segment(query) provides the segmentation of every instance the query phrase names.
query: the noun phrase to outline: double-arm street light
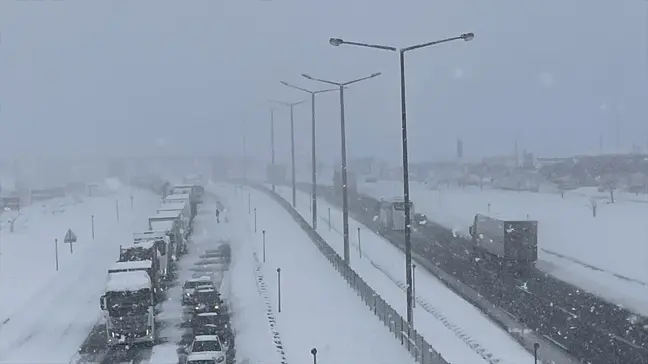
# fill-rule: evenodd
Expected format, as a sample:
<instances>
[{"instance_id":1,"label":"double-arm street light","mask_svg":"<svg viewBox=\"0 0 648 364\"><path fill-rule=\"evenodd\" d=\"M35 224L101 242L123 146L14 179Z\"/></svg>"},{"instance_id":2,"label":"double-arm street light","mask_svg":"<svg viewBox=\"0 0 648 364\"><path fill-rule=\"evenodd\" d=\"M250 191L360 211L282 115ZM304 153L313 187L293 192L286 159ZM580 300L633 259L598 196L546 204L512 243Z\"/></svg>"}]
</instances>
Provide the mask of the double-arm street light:
<instances>
[{"instance_id":1,"label":"double-arm street light","mask_svg":"<svg viewBox=\"0 0 648 364\"><path fill-rule=\"evenodd\" d=\"M376 77L381 75L381 73L375 73L368 76L342 83L311 77L310 75L302 74L302 76L310 80L316 81L337 86L340 94L340 108L341 116L340 120L341 124L341 149L342 159L341 166L343 209L343 225L344 247L344 260L348 265L350 261L349 244L348 204L347 179L346 143L346 136L344 104L344 90L346 86L362 81Z\"/></svg>"},{"instance_id":2,"label":"double-arm street light","mask_svg":"<svg viewBox=\"0 0 648 364\"><path fill-rule=\"evenodd\" d=\"M294 132L294 107L305 102L306 100L290 103L279 101L273 100L269 100L271 102L285 106L290 107L290 121L291 143L291 154L292 176L292 204L296 209L296 183L295 160L295 155Z\"/></svg>"},{"instance_id":3,"label":"double-arm street light","mask_svg":"<svg viewBox=\"0 0 648 364\"><path fill-rule=\"evenodd\" d=\"M339 38L330 38L329 43L334 46L347 45L378 49L395 52L399 52L400 66L400 83L401 105L402 139L403 187L404 191L405 217L405 249L406 257L407 307L407 320L409 325L413 326L413 307L412 284L411 220L409 185L408 148L407 131L406 96L405 87L405 63L404 56L406 52L458 40L470 41L475 38L473 33L465 33L458 36L410 46L403 48L398 48L391 46L346 41Z\"/></svg>"},{"instance_id":4,"label":"double-arm street light","mask_svg":"<svg viewBox=\"0 0 648 364\"><path fill-rule=\"evenodd\" d=\"M328 89L313 91L293 85L283 81L279 81L285 86L311 94L312 123L311 127L312 129L311 138L312 150L311 148L312 166L312 190L311 194L312 202L312 226L315 231L317 228L317 192L316 151L316 118L315 105L316 95L322 93L336 91L339 89Z\"/></svg>"},{"instance_id":5,"label":"double-arm street light","mask_svg":"<svg viewBox=\"0 0 648 364\"><path fill-rule=\"evenodd\" d=\"M409 181L409 164L407 154L407 109L405 99L405 53L411 51L457 40L471 41L476 35L472 33L465 33L458 36L425 43L418 44L403 48L399 48L377 44L372 44L346 41L339 38L332 38L328 40L330 44L337 47L344 44L354 46L379 49L398 53L400 57L401 122L403 149L403 194L405 205L405 277L407 281L407 322L410 326L414 326L412 287L412 243L411 238L412 232L410 210Z\"/></svg>"}]
</instances>

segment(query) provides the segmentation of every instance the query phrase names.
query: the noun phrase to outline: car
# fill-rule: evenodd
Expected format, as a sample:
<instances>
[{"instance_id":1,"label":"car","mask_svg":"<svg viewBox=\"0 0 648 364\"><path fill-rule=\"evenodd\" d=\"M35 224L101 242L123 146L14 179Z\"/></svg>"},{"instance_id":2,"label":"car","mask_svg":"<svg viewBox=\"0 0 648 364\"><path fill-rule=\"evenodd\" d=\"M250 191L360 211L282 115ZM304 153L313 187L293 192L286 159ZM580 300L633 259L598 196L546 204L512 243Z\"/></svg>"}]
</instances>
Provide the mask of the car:
<instances>
[{"instance_id":1,"label":"car","mask_svg":"<svg viewBox=\"0 0 648 364\"><path fill-rule=\"evenodd\" d=\"M213 286L212 279L208 276L201 276L196 278L192 278L186 281L183 286L182 301L183 304L188 304L191 300L192 296L195 291L196 287L201 286L212 284Z\"/></svg>"},{"instance_id":2,"label":"car","mask_svg":"<svg viewBox=\"0 0 648 364\"><path fill-rule=\"evenodd\" d=\"M226 334L230 331L229 322L229 318L225 315L214 312L205 312L194 315L191 321L192 330L194 335L221 335Z\"/></svg>"},{"instance_id":3,"label":"car","mask_svg":"<svg viewBox=\"0 0 648 364\"><path fill-rule=\"evenodd\" d=\"M194 314L208 312L223 312L224 307L223 306L224 301L221 299L220 294L216 289L212 288L203 289L195 290L191 298L192 307L192 311Z\"/></svg>"},{"instance_id":4,"label":"car","mask_svg":"<svg viewBox=\"0 0 648 364\"><path fill-rule=\"evenodd\" d=\"M193 353L188 355L185 361L185 364L219 364L225 361L225 355L215 358L209 353L205 352L200 352L198 353Z\"/></svg>"},{"instance_id":5,"label":"car","mask_svg":"<svg viewBox=\"0 0 648 364\"><path fill-rule=\"evenodd\" d=\"M225 361L227 347L221 341L220 337L216 335L199 335L194 337L192 343L183 350L183 354L190 358L194 354L206 354L218 363Z\"/></svg>"}]
</instances>

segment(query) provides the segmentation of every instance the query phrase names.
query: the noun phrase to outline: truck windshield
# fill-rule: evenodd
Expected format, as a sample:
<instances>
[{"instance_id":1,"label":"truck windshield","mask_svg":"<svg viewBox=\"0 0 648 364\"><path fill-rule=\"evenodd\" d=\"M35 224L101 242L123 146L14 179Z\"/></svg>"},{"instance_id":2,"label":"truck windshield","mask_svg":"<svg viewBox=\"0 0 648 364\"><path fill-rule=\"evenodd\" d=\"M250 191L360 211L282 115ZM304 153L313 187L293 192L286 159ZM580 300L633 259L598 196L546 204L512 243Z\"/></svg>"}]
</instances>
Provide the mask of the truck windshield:
<instances>
[{"instance_id":1,"label":"truck windshield","mask_svg":"<svg viewBox=\"0 0 648 364\"><path fill-rule=\"evenodd\" d=\"M197 341L194 343L192 352L203 352L222 351L221 344L217 341L212 340L208 341Z\"/></svg>"},{"instance_id":2,"label":"truck windshield","mask_svg":"<svg viewBox=\"0 0 648 364\"><path fill-rule=\"evenodd\" d=\"M404 211L405 209L405 203L403 202L394 202L393 205L394 210L399 211ZM410 201L410 210L412 205L412 204Z\"/></svg>"},{"instance_id":3,"label":"truck windshield","mask_svg":"<svg viewBox=\"0 0 648 364\"><path fill-rule=\"evenodd\" d=\"M191 289L195 288L201 285L204 285L212 283L209 281L188 281L186 282L185 283L184 288Z\"/></svg>"},{"instance_id":4,"label":"truck windshield","mask_svg":"<svg viewBox=\"0 0 648 364\"><path fill-rule=\"evenodd\" d=\"M112 291L106 293L107 307L111 315L119 315L117 316L132 314L146 311L151 304L151 294L150 289L142 289L134 291L118 291L120 292Z\"/></svg>"},{"instance_id":5,"label":"truck windshield","mask_svg":"<svg viewBox=\"0 0 648 364\"><path fill-rule=\"evenodd\" d=\"M120 261L138 261L147 260L151 259L151 252L147 249L140 247L135 248L130 248L122 250L120 254Z\"/></svg>"},{"instance_id":6,"label":"truck windshield","mask_svg":"<svg viewBox=\"0 0 648 364\"><path fill-rule=\"evenodd\" d=\"M216 302L219 300L220 296L217 291L213 290L209 290L211 291L199 291L195 293L195 297L197 301L202 302Z\"/></svg>"}]
</instances>

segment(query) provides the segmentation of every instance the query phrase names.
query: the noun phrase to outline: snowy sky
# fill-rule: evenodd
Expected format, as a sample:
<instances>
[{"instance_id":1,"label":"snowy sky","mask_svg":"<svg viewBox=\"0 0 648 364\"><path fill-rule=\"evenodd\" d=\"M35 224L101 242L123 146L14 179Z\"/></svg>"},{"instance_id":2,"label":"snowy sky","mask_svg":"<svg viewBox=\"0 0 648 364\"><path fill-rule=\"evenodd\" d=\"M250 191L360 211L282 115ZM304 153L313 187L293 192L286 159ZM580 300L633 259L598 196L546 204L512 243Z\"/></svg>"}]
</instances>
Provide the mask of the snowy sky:
<instances>
[{"instance_id":1,"label":"snowy sky","mask_svg":"<svg viewBox=\"0 0 648 364\"><path fill-rule=\"evenodd\" d=\"M300 74L343 81L382 71L383 76L353 86L346 92L349 152L351 156L375 155L397 163L400 157L400 113L397 54L367 49L329 46L328 38L404 46L474 31L475 41L450 43L407 54L407 84L411 159L420 160L453 156L457 137L464 139L466 156L512 153L517 136L521 147L546 156L598 151L600 134L604 134L605 149L615 149L615 114L619 114L622 147L627 150L634 143L645 146L648 140L648 79L647 2L639 0L494 0L413 0L399 1L377 0L236 0L0 0L0 153L112 155L167 153L242 153L242 120L248 131L248 148L256 155L269 160L269 99L296 101L310 97L279 84L280 79L309 88L327 87L301 78ZM319 97L318 123L320 157L329 161L339 158L339 110L336 92ZM305 160L310 152L310 105L306 103L295 108L298 155ZM281 108L276 114L278 159L289 159L288 112Z\"/></svg>"}]
</instances>

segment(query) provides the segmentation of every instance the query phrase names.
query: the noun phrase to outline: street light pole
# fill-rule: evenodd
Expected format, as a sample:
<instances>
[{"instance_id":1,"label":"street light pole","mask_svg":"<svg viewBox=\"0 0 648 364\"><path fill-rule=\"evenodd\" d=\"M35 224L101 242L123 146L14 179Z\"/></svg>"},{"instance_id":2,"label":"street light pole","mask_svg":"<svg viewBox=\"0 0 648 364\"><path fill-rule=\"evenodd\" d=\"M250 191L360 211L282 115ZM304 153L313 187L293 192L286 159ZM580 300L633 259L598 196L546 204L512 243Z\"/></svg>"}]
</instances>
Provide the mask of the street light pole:
<instances>
[{"instance_id":1,"label":"street light pole","mask_svg":"<svg viewBox=\"0 0 648 364\"><path fill-rule=\"evenodd\" d=\"M274 124L274 110L272 107L270 110L270 125L271 153L271 157L272 173L270 177L272 178L272 192L275 192L275 175L276 171L275 162L275 147Z\"/></svg>"},{"instance_id":2,"label":"street light pole","mask_svg":"<svg viewBox=\"0 0 648 364\"><path fill-rule=\"evenodd\" d=\"M283 85L311 94L311 106L312 118L311 127L312 131L311 136L311 144L312 182L312 190L311 194L312 202L311 201L312 209L312 227L315 231L317 228L317 180L316 149L316 116L315 107L316 95L322 93L334 91L338 89L330 89L314 91L295 86L284 81L280 81Z\"/></svg>"},{"instance_id":3,"label":"street light pole","mask_svg":"<svg viewBox=\"0 0 648 364\"><path fill-rule=\"evenodd\" d=\"M343 205L343 225L344 247L344 260L348 265L350 262L349 232L348 211L348 201L347 178L346 144L346 130L345 123L344 100L344 90L348 85L376 77L381 75L381 73L375 73L368 76L350 81L342 83L311 77L310 75L302 74L303 77L312 80L337 86L339 88L340 96L340 109L341 115L340 119L341 127L341 154L342 159L341 164L342 189Z\"/></svg>"},{"instance_id":4,"label":"street light pole","mask_svg":"<svg viewBox=\"0 0 648 364\"><path fill-rule=\"evenodd\" d=\"M399 53L400 73L400 80L402 143L403 182L405 223L405 234L404 232L406 263L405 261L407 287L406 291L407 307L407 321L409 325L413 327L413 315L412 272L411 220L411 206L409 188L408 138L407 129L406 95L405 80L405 52L428 47L443 43L459 40L469 41L475 38L473 33L465 33L458 36L444 39L415 45L403 48L398 48L391 46L346 41L339 38L330 38L329 43L334 46L349 45L390 51Z\"/></svg>"},{"instance_id":5,"label":"street light pole","mask_svg":"<svg viewBox=\"0 0 648 364\"><path fill-rule=\"evenodd\" d=\"M296 209L296 182L295 159L295 155L294 132L294 107L305 102L307 100L298 101L300 102L289 103L278 101L270 100L272 102L286 106L290 108L290 121L291 143L291 154L292 176L292 204Z\"/></svg>"}]
</instances>

